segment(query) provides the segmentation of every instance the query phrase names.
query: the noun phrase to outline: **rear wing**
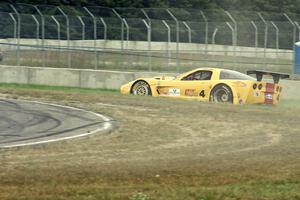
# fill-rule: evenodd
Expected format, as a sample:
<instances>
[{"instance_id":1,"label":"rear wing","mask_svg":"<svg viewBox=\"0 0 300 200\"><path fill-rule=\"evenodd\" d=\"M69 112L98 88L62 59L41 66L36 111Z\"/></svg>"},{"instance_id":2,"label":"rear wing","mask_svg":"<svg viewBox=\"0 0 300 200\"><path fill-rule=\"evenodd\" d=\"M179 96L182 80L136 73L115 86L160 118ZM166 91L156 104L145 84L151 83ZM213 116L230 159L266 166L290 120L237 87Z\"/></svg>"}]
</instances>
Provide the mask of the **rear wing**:
<instances>
[{"instance_id":1,"label":"rear wing","mask_svg":"<svg viewBox=\"0 0 300 200\"><path fill-rule=\"evenodd\" d=\"M275 84L278 84L280 79L286 79L290 78L290 75L288 74L283 73L273 72L258 70L249 70L248 72L247 70L247 75L255 74L257 79L257 81L262 81L263 75L268 75L272 76Z\"/></svg>"}]
</instances>

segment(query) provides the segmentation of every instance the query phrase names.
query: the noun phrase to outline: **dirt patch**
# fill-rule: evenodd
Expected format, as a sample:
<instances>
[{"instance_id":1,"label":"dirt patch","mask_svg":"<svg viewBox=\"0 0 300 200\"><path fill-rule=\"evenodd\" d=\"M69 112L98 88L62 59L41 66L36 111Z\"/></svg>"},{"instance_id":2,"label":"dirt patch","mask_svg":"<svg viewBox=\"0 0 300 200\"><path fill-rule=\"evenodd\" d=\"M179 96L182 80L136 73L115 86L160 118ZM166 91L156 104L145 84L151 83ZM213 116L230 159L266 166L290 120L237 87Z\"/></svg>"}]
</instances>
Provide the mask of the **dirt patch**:
<instances>
[{"instance_id":1,"label":"dirt patch","mask_svg":"<svg viewBox=\"0 0 300 200\"><path fill-rule=\"evenodd\" d=\"M284 193L289 200L300 194L289 185L287 191L277 195L273 193L269 194L264 191L262 196L251 195L241 191L236 194L232 192L236 186L227 186L237 184L257 192L260 188L258 183L265 182L273 183L283 181L288 184L296 183L300 176L299 134L300 126L299 106L290 106L289 102L283 102L278 107L268 106L239 106L210 104L194 101L174 100L159 98L126 96L113 92L90 93L18 89L0 89L4 96L43 101L72 106L101 113L116 119L118 128L109 135L101 136L96 135L80 139L9 150L0 150L0 187L5 186L5 190L0 191L0 199L15 197L12 191L25 185L30 185L37 192L28 192L23 195L36 199L43 188L49 192L40 196L54 198L53 193L57 192L63 195L69 194L70 199L87 199L87 194L92 194L91 199L97 199L96 187L102 191L101 196L107 191L110 199L127 199L131 193L140 190L145 192L156 199L195 199L198 191L208 195L210 191L214 191L213 197L220 195L220 199L233 195L232 199L261 199L268 197L275 199ZM76 189L86 194L77 198L69 193ZM213 187L213 189L198 190L199 187ZM253 188L247 184L255 181ZM59 189L52 184L62 187L65 191ZM184 187L189 188L191 196L188 191L184 191ZM120 190L112 189L112 185L116 186ZM164 187L173 188L168 191Z\"/></svg>"}]
</instances>

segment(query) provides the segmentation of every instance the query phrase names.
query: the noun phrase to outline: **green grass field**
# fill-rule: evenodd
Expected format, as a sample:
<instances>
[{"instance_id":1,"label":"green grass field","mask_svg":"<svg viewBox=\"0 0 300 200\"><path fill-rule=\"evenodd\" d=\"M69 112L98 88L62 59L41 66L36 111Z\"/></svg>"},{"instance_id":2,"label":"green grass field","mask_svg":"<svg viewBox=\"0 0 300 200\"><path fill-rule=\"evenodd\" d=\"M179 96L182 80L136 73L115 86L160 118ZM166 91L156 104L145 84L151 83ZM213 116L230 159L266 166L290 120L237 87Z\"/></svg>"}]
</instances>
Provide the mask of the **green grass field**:
<instances>
[{"instance_id":1,"label":"green grass field","mask_svg":"<svg viewBox=\"0 0 300 200\"><path fill-rule=\"evenodd\" d=\"M106 135L95 135L83 138L27 147L8 149L0 149L0 199L7 200L17 199L30 200L101 200L105 199L136 200L146 199L161 200L225 200L300 200L300 123L300 101L283 100L278 106L238 106L207 103L195 101L148 97L139 97L122 95L117 91L29 85L0 84L0 98L28 99L77 107L101 113L116 119L118 128Z\"/></svg>"}]
</instances>

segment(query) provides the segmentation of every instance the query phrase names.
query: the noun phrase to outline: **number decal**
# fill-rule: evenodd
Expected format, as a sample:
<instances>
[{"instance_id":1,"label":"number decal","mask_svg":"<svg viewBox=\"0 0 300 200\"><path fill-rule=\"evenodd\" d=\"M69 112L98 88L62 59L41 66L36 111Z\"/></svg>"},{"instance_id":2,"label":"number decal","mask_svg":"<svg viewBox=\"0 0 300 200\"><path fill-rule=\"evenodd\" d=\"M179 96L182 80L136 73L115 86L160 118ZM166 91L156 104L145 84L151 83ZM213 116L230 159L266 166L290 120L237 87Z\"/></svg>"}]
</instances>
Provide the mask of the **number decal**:
<instances>
[{"instance_id":1,"label":"number decal","mask_svg":"<svg viewBox=\"0 0 300 200\"><path fill-rule=\"evenodd\" d=\"M200 96L204 98L205 96L205 92L206 91L202 90L199 95Z\"/></svg>"}]
</instances>

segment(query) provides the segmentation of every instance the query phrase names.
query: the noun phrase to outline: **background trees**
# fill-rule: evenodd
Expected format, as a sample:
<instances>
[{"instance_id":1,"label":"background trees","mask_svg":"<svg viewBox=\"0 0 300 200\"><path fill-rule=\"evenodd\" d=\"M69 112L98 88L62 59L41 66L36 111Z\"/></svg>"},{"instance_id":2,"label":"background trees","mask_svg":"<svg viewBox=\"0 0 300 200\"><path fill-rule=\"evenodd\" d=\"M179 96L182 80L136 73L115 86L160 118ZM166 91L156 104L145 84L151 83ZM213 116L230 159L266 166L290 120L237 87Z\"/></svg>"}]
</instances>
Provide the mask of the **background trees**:
<instances>
[{"instance_id":1,"label":"background trees","mask_svg":"<svg viewBox=\"0 0 300 200\"><path fill-rule=\"evenodd\" d=\"M86 5L95 6L120 7L168 7L191 8L211 9L222 8L228 10L251 10L258 11L281 12L300 12L300 0L6 0L6 2L13 3L21 3L40 4L59 5L82 6L88 6Z\"/></svg>"}]
</instances>

